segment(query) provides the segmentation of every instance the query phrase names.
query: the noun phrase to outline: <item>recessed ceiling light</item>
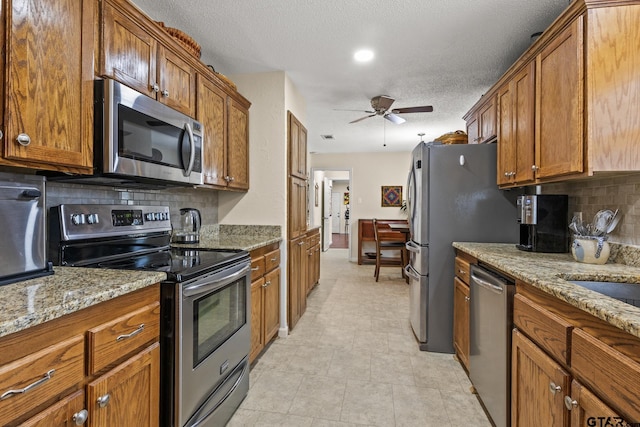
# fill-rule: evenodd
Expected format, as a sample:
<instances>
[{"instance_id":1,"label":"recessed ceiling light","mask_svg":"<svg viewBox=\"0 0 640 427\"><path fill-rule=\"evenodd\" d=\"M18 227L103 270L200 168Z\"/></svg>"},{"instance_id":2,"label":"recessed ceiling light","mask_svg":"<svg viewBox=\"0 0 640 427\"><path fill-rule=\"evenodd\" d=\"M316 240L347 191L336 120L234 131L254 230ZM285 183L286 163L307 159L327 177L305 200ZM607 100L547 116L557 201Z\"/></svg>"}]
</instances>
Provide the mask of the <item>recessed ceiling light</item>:
<instances>
[{"instance_id":1,"label":"recessed ceiling light","mask_svg":"<svg viewBox=\"0 0 640 427\"><path fill-rule=\"evenodd\" d=\"M372 50L366 49L362 49L357 51L356 51L354 55L354 59L359 62L367 62L372 60L374 56L374 54Z\"/></svg>"}]
</instances>

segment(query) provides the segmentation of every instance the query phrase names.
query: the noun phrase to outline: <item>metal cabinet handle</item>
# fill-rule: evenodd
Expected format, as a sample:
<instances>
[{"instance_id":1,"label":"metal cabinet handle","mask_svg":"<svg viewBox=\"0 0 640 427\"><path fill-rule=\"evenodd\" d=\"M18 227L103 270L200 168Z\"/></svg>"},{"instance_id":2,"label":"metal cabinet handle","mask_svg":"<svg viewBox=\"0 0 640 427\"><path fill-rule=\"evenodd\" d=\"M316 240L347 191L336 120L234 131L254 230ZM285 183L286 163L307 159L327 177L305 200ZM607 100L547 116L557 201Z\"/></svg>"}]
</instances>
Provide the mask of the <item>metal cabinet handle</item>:
<instances>
[{"instance_id":1,"label":"metal cabinet handle","mask_svg":"<svg viewBox=\"0 0 640 427\"><path fill-rule=\"evenodd\" d=\"M51 369L44 374L43 378L40 379L25 387L21 389L15 389L9 390L0 395L0 400L6 399L18 394L23 394L35 388L49 380L53 375L55 373L55 369Z\"/></svg>"},{"instance_id":2,"label":"metal cabinet handle","mask_svg":"<svg viewBox=\"0 0 640 427\"><path fill-rule=\"evenodd\" d=\"M100 408L103 408L107 406L110 400L110 396L109 394L105 394L105 395L98 397L97 402Z\"/></svg>"},{"instance_id":3,"label":"metal cabinet handle","mask_svg":"<svg viewBox=\"0 0 640 427\"><path fill-rule=\"evenodd\" d=\"M265 288L269 286L270 284L271 286L271 281L266 281L265 284L262 285L263 288Z\"/></svg>"},{"instance_id":4,"label":"metal cabinet handle","mask_svg":"<svg viewBox=\"0 0 640 427\"><path fill-rule=\"evenodd\" d=\"M151 86L151 90L156 93L159 92L160 89L158 84L157 83L153 83Z\"/></svg>"},{"instance_id":5,"label":"metal cabinet handle","mask_svg":"<svg viewBox=\"0 0 640 427\"><path fill-rule=\"evenodd\" d=\"M236 179L234 177L229 177L229 182L232 182Z\"/></svg>"},{"instance_id":6,"label":"metal cabinet handle","mask_svg":"<svg viewBox=\"0 0 640 427\"><path fill-rule=\"evenodd\" d=\"M578 407L578 403L577 401L572 399L571 397L567 395L567 396L564 397L564 403L566 408L570 411L574 408Z\"/></svg>"},{"instance_id":7,"label":"metal cabinet handle","mask_svg":"<svg viewBox=\"0 0 640 427\"><path fill-rule=\"evenodd\" d=\"M28 146L31 142L30 136L28 134L22 133L17 136L16 140L20 145L24 146Z\"/></svg>"},{"instance_id":8,"label":"metal cabinet handle","mask_svg":"<svg viewBox=\"0 0 640 427\"><path fill-rule=\"evenodd\" d=\"M117 342L123 340L130 338L141 333L144 329L145 324L140 324L137 329L130 333L129 334L119 335L116 339Z\"/></svg>"},{"instance_id":9,"label":"metal cabinet handle","mask_svg":"<svg viewBox=\"0 0 640 427\"><path fill-rule=\"evenodd\" d=\"M465 271L465 270L460 269L459 268L458 273L463 274L467 273Z\"/></svg>"},{"instance_id":10,"label":"metal cabinet handle","mask_svg":"<svg viewBox=\"0 0 640 427\"><path fill-rule=\"evenodd\" d=\"M271 258L270 261L273 262L277 261L277 257L273 257L275 258Z\"/></svg>"},{"instance_id":11,"label":"metal cabinet handle","mask_svg":"<svg viewBox=\"0 0 640 427\"><path fill-rule=\"evenodd\" d=\"M537 165L532 165L532 168L531 168L535 173L538 169L539 171L539 167L535 166Z\"/></svg>"},{"instance_id":12,"label":"metal cabinet handle","mask_svg":"<svg viewBox=\"0 0 640 427\"><path fill-rule=\"evenodd\" d=\"M255 267L250 269L252 270L250 271L256 271L260 270L260 267Z\"/></svg>"},{"instance_id":13,"label":"metal cabinet handle","mask_svg":"<svg viewBox=\"0 0 640 427\"><path fill-rule=\"evenodd\" d=\"M466 296L464 297L466 298L464 298L466 302L469 302L470 301L470 297Z\"/></svg>"},{"instance_id":14,"label":"metal cabinet handle","mask_svg":"<svg viewBox=\"0 0 640 427\"><path fill-rule=\"evenodd\" d=\"M88 417L88 412L86 409L82 409L82 410L76 413L72 416L72 421L78 426L82 425L87 421Z\"/></svg>"},{"instance_id":15,"label":"metal cabinet handle","mask_svg":"<svg viewBox=\"0 0 640 427\"><path fill-rule=\"evenodd\" d=\"M554 382L550 382L549 384L549 388L550 392L554 395L562 390L561 386L556 385Z\"/></svg>"},{"instance_id":16,"label":"metal cabinet handle","mask_svg":"<svg viewBox=\"0 0 640 427\"><path fill-rule=\"evenodd\" d=\"M300 246L302 246L306 243L304 242L299 242L298 245Z\"/></svg>"},{"instance_id":17,"label":"metal cabinet handle","mask_svg":"<svg viewBox=\"0 0 640 427\"><path fill-rule=\"evenodd\" d=\"M162 91L162 93L163 97L164 97L168 98L169 96L169 91L165 89L165 90Z\"/></svg>"}]
</instances>

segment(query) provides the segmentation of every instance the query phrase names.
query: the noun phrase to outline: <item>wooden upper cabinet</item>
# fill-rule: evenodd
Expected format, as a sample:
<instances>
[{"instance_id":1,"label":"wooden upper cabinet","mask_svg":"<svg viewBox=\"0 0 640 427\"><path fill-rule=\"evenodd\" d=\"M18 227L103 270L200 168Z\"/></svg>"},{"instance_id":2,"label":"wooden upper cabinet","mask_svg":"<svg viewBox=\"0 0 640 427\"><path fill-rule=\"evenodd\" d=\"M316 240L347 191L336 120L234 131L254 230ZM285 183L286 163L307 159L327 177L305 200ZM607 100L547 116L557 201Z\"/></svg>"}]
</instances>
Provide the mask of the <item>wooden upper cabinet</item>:
<instances>
[{"instance_id":1,"label":"wooden upper cabinet","mask_svg":"<svg viewBox=\"0 0 640 427\"><path fill-rule=\"evenodd\" d=\"M103 0L102 23L102 47L100 51L101 59L98 74L111 78L135 89L189 116L195 116L195 103L196 71L188 62L157 40L149 30L127 16L108 2Z\"/></svg>"},{"instance_id":2,"label":"wooden upper cabinet","mask_svg":"<svg viewBox=\"0 0 640 427\"><path fill-rule=\"evenodd\" d=\"M303 179L307 179L307 130L297 118L289 111L288 114L288 135L289 157L289 174Z\"/></svg>"},{"instance_id":3,"label":"wooden upper cabinet","mask_svg":"<svg viewBox=\"0 0 640 427\"><path fill-rule=\"evenodd\" d=\"M536 178L541 179L583 172L583 112L584 108L583 95L584 86L583 39L583 19L581 15L549 43L536 57L536 79Z\"/></svg>"},{"instance_id":4,"label":"wooden upper cabinet","mask_svg":"<svg viewBox=\"0 0 640 427\"><path fill-rule=\"evenodd\" d=\"M482 99L484 102L476 109L465 116L467 130L468 140L470 144L479 143L484 143L489 142L495 138L497 133L496 116L496 100L495 96L490 96Z\"/></svg>"},{"instance_id":5,"label":"wooden upper cabinet","mask_svg":"<svg viewBox=\"0 0 640 427\"><path fill-rule=\"evenodd\" d=\"M6 52L7 74L5 111L3 164L32 167L39 169L91 172L93 157L93 72L92 52L94 48L95 28L93 21L95 14L95 2L90 0L44 0L36 2L28 0L16 0L6 3L11 10L2 15L7 18L8 35Z\"/></svg>"},{"instance_id":6,"label":"wooden upper cabinet","mask_svg":"<svg viewBox=\"0 0 640 427\"><path fill-rule=\"evenodd\" d=\"M229 189L245 190L249 189L249 109L232 98L228 98L228 139L227 162L227 175L228 185Z\"/></svg>"},{"instance_id":7,"label":"wooden upper cabinet","mask_svg":"<svg viewBox=\"0 0 640 427\"><path fill-rule=\"evenodd\" d=\"M531 62L498 90L497 101L498 118L497 122L498 138L498 156L497 181L499 185L506 186L515 184L520 185L533 182L534 178L534 172L532 168L534 164L534 155L535 131L534 127L535 113L535 62Z\"/></svg>"},{"instance_id":8,"label":"wooden upper cabinet","mask_svg":"<svg viewBox=\"0 0 640 427\"><path fill-rule=\"evenodd\" d=\"M222 90L203 75L198 75L197 119L204 127L203 142L203 162L204 184L226 187L227 183L225 179L226 174L227 140L227 96Z\"/></svg>"},{"instance_id":9,"label":"wooden upper cabinet","mask_svg":"<svg viewBox=\"0 0 640 427\"><path fill-rule=\"evenodd\" d=\"M640 79L638 75L640 60L639 42L640 38L640 8L636 3L614 7L593 9L588 12L588 28L586 32L587 82L588 106L586 122L587 126L589 165L590 172L607 171L640 171L640 123L637 105L640 101Z\"/></svg>"}]
</instances>

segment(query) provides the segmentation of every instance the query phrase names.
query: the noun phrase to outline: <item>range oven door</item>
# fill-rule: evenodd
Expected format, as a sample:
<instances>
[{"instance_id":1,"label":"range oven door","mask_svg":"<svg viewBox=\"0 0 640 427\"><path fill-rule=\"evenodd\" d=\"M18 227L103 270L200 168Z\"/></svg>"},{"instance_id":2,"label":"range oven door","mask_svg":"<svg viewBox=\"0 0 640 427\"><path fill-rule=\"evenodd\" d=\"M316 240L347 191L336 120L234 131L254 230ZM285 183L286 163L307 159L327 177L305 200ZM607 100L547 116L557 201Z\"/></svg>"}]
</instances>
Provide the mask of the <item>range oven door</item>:
<instances>
[{"instance_id":1,"label":"range oven door","mask_svg":"<svg viewBox=\"0 0 640 427\"><path fill-rule=\"evenodd\" d=\"M248 364L246 360L250 350L250 262L247 260L206 276L178 286L181 297L176 318L179 324L177 337L175 367L176 371L175 396L177 426L210 425L209 419L214 419L214 411L232 414L235 408L229 409L229 404L238 405L248 390Z\"/></svg>"}]
</instances>

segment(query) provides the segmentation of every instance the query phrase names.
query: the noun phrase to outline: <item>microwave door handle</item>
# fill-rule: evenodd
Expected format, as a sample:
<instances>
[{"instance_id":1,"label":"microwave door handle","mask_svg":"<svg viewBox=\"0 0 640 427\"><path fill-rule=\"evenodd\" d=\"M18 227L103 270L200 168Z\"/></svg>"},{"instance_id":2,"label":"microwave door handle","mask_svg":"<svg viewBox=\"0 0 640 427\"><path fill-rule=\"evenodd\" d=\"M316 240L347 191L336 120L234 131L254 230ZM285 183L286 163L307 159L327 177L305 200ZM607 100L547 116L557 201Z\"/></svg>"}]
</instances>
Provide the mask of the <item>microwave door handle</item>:
<instances>
[{"instance_id":1,"label":"microwave door handle","mask_svg":"<svg viewBox=\"0 0 640 427\"><path fill-rule=\"evenodd\" d=\"M187 133L189 137L190 147L190 154L189 163L187 168L185 171L185 176L189 176L192 172L195 160L195 142L193 134L191 127L189 123L186 123L185 126Z\"/></svg>"}]
</instances>

